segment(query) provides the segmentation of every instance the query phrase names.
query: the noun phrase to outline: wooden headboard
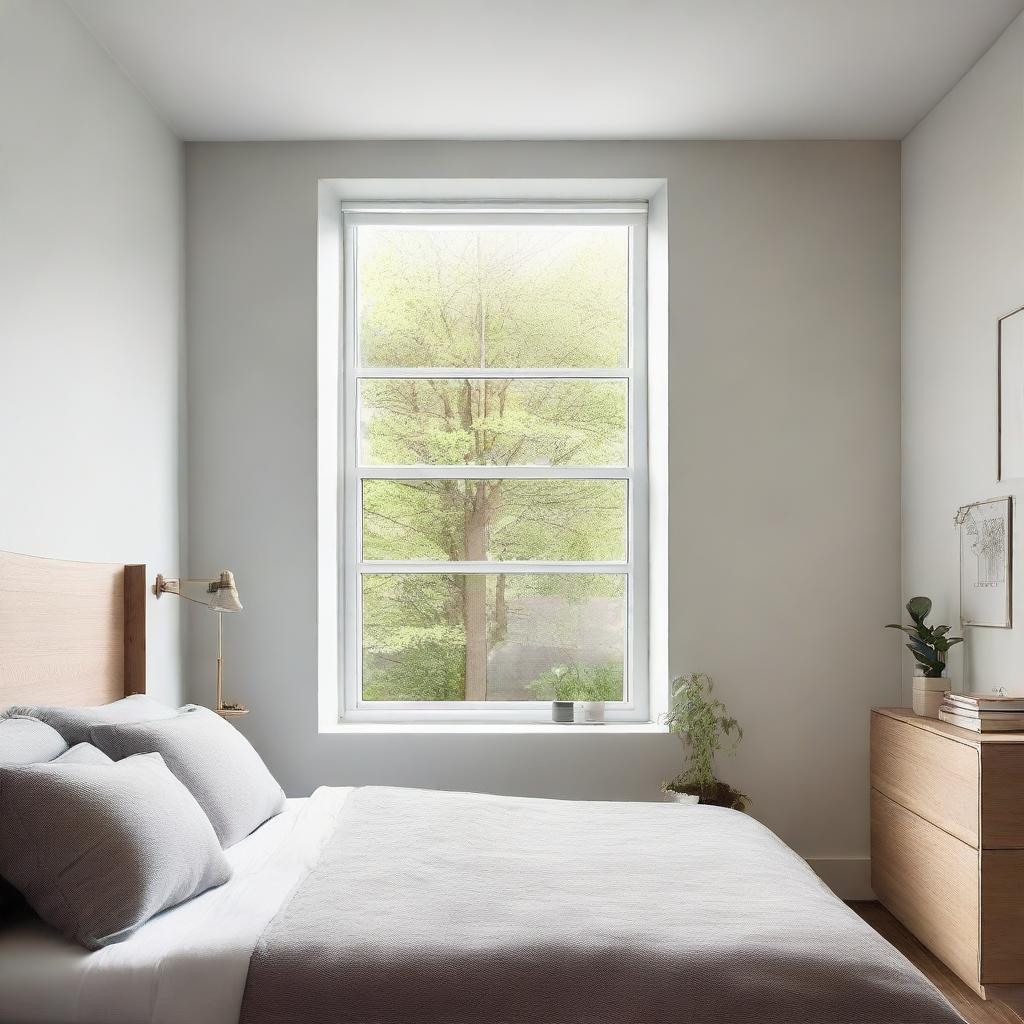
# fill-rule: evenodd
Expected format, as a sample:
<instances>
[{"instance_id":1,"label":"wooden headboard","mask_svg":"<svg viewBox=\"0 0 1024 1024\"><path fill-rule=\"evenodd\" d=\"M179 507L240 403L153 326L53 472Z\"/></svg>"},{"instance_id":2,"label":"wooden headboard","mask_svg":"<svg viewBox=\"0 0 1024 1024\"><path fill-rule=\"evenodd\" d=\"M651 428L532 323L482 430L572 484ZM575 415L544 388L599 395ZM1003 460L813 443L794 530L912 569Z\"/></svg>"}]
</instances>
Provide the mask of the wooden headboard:
<instances>
[{"instance_id":1,"label":"wooden headboard","mask_svg":"<svg viewBox=\"0 0 1024 1024\"><path fill-rule=\"evenodd\" d=\"M146 566L73 562L0 552L0 709L13 704L97 705L146 690Z\"/></svg>"}]
</instances>

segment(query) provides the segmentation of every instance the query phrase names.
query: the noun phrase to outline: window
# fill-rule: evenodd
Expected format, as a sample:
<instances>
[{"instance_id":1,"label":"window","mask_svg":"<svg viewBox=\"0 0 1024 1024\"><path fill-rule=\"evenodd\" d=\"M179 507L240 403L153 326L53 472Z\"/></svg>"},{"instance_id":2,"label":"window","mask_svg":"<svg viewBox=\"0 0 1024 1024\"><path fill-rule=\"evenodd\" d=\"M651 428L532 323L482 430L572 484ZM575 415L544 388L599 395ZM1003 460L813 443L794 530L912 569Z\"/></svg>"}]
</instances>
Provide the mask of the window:
<instances>
[{"instance_id":1,"label":"window","mask_svg":"<svg viewBox=\"0 0 1024 1024\"><path fill-rule=\"evenodd\" d=\"M551 699L605 699L609 720L647 721L646 436L646 204L498 205L347 204L343 206L344 302L342 388L343 718L355 721L549 721Z\"/></svg>"}]
</instances>

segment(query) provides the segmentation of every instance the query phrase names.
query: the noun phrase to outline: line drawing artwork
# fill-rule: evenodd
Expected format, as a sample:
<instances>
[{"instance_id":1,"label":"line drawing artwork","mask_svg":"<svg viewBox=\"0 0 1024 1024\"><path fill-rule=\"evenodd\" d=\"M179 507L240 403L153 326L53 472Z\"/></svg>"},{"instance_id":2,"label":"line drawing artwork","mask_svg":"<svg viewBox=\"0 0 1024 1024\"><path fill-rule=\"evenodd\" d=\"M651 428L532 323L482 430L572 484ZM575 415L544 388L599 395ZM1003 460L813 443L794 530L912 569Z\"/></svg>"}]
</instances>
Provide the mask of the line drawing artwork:
<instances>
[{"instance_id":1,"label":"line drawing artwork","mask_svg":"<svg viewBox=\"0 0 1024 1024\"><path fill-rule=\"evenodd\" d=\"M976 572L973 587L993 587L1005 583L1005 525L1002 520L978 519L975 515L970 515L964 529L971 540L971 547L976 559Z\"/></svg>"},{"instance_id":2,"label":"line drawing artwork","mask_svg":"<svg viewBox=\"0 0 1024 1024\"><path fill-rule=\"evenodd\" d=\"M974 503L958 510L956 521L960 529L961 619L965 625L1010 627L1011 519L1012 513L1011 498Z\"/></svg>"}]
</instances>

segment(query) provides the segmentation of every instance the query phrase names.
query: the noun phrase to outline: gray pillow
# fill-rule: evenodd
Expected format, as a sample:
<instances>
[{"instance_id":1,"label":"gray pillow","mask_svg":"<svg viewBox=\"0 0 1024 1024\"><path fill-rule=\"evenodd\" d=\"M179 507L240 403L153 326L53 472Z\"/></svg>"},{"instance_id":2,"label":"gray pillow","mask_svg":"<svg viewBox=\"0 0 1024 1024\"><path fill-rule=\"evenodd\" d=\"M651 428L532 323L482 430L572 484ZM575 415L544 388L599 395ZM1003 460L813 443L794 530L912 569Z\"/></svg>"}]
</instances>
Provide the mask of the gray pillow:
<instances>
[{"instance_id":1,"label":"gray pillow","mask_svg":"<svg viewBox=\"0 0 1024 1024\"><path fill-rule=\"evenodd\" d=\"M24 764L51 761L69 748L59 732L36 718L11 716L0 719L0 764Z\"/></svg>"},{"instance_id":2,"label":"gray pillow","mask_svg":"<svg viewBox=\"0 0 1024 1024\"><path fill-rule=\"evenodd\" d=\"M112 759L92 744L88 743L79 743L74 746L53 760L51 764L92 765L113 764Z\"/></svg>"},{"instance_id":3,"label":"gray pillow","mask_svg":"<svg viewBox=\"0 0 1024 1024\"><path fill-rule=\"evenodd\" d=\"M144 694L127 696L108 705L71 707L53 706L21 706L8 708L8 715L29 716L40 720L55 728L71 746L88 740L90 731L94 726L110 723L145 721L172 718L179 712Z\"/></svg>"},{"instance_id":4,"label":"gray pillow","mask_svg":"<svg viewBox=\"0 0 1024 1024\"><path fill-rule=\"evenodd\" d=\"M113 763L109 757L93 745L86 743L79 743L51 760L41 759L52 764L109 764ZM0 876L0 917L21 903L21 894ZM36 726L51 733L59 739L62 746L67 747L60 735L43 723L33 719L10 719L9 721L18 721L31 722ZM4 723L0 722L0 732Z\"/></svg>"},{"instance_id":5,"label":"gray pillow","mask_svg":"<svg viewBox=\"0 0 1024 1024\"><path fill-rule=\"evenodd\" d=\"M67 744L56 730L37 719L24 717L7 717L0 719L0 764L22 764L51 761L59 756L64 757L68 751ZM0 915L4 914L20 902L20 896L4 879L0 877ZM0 829L7 828L0 817Z\"/></svg>"},{"instance_id":6,"label":"gray pillow","mask_svg":"<svg viewBox=\"0 0 1024 1024\"><path fill-rule=\"evenodd\" d=\"M246 837L261 824L282 811L285 795L251 744L233 727L211 710L195 706L169 719L140 723L96 726L90 733L92 742L115 760L138 753L154 751L162 755L168 767L193 795L208 817L222 845L226 848Z\"/></svg>"},{"instance_id":7,"label":"gray pillow","mask_svg":"<svg viewBox=\"0 0 1024 1024\"><path fill-rule=\"evenodd\" d=\"M92 950L125 939L154 915L226 881L232 872L205 815L185 788L169 772L158 754L148 754L109 764L45 764L0 766L0 816L6 827L0 831L0 872L20 891L39 916L69 938Z\"/></svg>"}]
</instances>

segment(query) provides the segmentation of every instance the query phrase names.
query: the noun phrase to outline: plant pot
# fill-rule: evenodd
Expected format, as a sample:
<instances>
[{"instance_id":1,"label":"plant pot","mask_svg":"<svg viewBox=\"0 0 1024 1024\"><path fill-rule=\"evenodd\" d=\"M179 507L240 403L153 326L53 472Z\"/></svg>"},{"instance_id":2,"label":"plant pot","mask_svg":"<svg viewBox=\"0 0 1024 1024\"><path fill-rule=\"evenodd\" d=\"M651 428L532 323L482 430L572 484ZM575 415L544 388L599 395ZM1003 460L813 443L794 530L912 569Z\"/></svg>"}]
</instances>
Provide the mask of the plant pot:
<instances>
[{"instance_id":1,"label":"plant pot","mask_svg":"<svg viewBox=\"0 0 1024 1024\"><path fill-rule=\"evenodd\" d=\"M927 677L915 676L913 680L912 707L915 714L923 717L938 718L938 713L945 694L950 689L950 681L944 677Z\"/></svg>"},{"instance_id":2,"label":"plant pot","mask_svg":"<svg viewBox=\"0 0 1024 1024\"><path fill-rule=\"evenodd\" d=\"M573 720L575 724L594 725L605 725L605 701L580 701L575 702Z\"/></svg>"},{"instance_id":3,"label":"plant pot","mask_svg":"<svg viewBox=\"0 0 1024 1024\"><path fill-rule=\"evenodd\" d=\"M682 793L670 790L664 790L664 800L667 802L673 802L685 805L697 805L700 800L699 795L696 794Z\"/></svg>"},{"instance_id":4,"label":"plant pot","mask_svg":"<svg viewBox=\"0 0 1024 1024\"><path fill-rule=\"evenodd\" d=\"M702 788L697 786L670 784L664 788L666 800L688 804L697 802L708 805L744 811L748 803L748 798L730 785L716 780L710 787Z\"/></svg>"}]
</instances>

